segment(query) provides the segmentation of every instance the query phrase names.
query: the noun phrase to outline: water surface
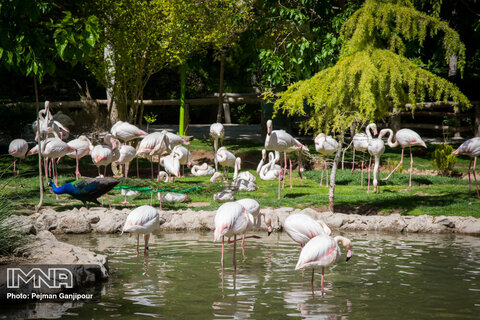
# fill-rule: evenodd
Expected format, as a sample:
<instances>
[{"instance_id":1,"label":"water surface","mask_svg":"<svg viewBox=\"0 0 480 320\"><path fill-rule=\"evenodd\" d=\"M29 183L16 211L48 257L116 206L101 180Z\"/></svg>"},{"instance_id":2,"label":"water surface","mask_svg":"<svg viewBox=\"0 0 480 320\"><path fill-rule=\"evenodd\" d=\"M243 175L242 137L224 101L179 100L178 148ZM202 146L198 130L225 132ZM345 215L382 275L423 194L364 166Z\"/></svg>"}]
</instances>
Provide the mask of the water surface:
<instances>
[{"instance_id":1,"label":"water surface","mask_svg":"<svg viewBox=\"0 0 480 320\"><path fill-rule=\"evenodd\" d=\"M313 291L311 284L311 271L307 270L303 278L301 272L294 270L301 248L284 233L260 234L263 238L246 241L245 258L237 247L237 270L232 267L232 245L226 246L225 267L222 271L220 263L221 243L212 243L213 233L182 232L178 233L166 233L151 238L149 257L135 257L135 237L127 235L78 235L58 236L62 240L108 255L111 276L109 281L97 286L96 299L75 305L69 304L49 308L51 315L65 318L92 318L149 319L153 318L178 319L284 319L292 317L310 319L421 319L478 319L480 314L480 238L466 235L398 234L367 232L350 232L341 234L353 240L353 258L345 263L345 251L340 262L326 270L325 277L327 290L323 296L320 290L320 269L316 271ZM35 307L20 305L13 307L19 310Z\"/></svg>"}]
</instances>

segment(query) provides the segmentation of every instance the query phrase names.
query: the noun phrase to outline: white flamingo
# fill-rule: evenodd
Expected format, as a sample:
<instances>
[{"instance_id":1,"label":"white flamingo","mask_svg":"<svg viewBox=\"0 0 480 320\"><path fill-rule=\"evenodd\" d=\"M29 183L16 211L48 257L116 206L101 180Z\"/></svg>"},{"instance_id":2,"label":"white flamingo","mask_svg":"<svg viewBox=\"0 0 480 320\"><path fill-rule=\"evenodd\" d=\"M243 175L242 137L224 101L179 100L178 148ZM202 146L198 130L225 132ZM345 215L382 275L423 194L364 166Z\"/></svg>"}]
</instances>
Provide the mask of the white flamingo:
<instances>
[{"instance_id":1,"label":"white flamingo","mask_svg":"<svg viewBox=\"0 0 480 320\"><path fill-rule=\"evenodd\" d=\"M320 185L322 185L323 181L323 174L326 169L326 186L328 186L328 169L327 158L333 154L338 150L339 146L338 142L330 136L327 136L323 133L319 133L316 137L314 141L316 151L323 155L324 161L324 165L322 169Z\"/></svg>"},{"instance_id":2,"label":"white flamingo","mask_svg":"<svg viewBox=\"0 0 480 320\"><path fill-rule=\"evenodd\" d=\"M254 199L249 198L245 198L243 199L237 200L236 202L240 204L246 209L248 213L252 215L254 219L254 225L258 228L260 227L261 223L261 217L264 216L264 221L267 227L267 231L269 236L273 230L271 223L271 219L267 218L264 213L260 213L260 204Z\"/></svg>"},{"instance_id":3,"label":"white flamingo","mask_svg":"<svg viewBox=\"0 0 480 320\"><path fill-rule=\"evenodd\" d=\"M169 156L161 157L160 160L160 165L164 167L166 171L169 176L169 181L173 180L174 178L172 177L180 177L180 163L178 158L173 155L167 155Z\"/></svg>"},{"instance_id":4,"label":"white flamingo","mask_svg":"<svg viewBox=\"0 0 480 320\"><path fill-rule=\"evenodd\" d=\"M150 239L150 233L151 233L160 226L159 217L159 213L154 207L147 205L143 205L131 211L126 220L123 228L122 232L131 232L136 234L137 240L137 247L136 251L137 257L139 254L139 238L140 234L144 234L144 256L148 255L147 254L149 237Z\"/></svg>"},{"instance_id":5,"label":"white flamingo","mask_svg":"<svg viewBox=\"0 0 480 320\"><path fill-rule=\"evenodd\" d=\"M146 132L131 124L127 122L121 121L117 121L112 127L110 131L113 136L118 139L124 142L127 142L134 139L143 137L148 135L147 132Z\"/></svg>"},{"instance_id":6,"label":"white flamingo","mask_svg":"<svg viewBox=\"0 0 480 320\"><path fill-rule=\"evenodd\" d=\"M368 143L372 138L372 133L373 131L373 136L377 135L377 128L375 123L370 123L366 128L364 133L359 133L355 134L352 140L353 144L353 153L352 168L351 173L353 174L355 162L355 151L359 151L363 153L363 156L361 164L361 187L363 187L363 174L365 158L365 153L368 149Z\"/></svg>"},{"instance_id":7,"label":"white flamingo","mask_svg":"<svg viewBox=\"0 0 480 320\"><path fill-rule=\"evenodd\" d=\"M241 168L241 158L237 157L235 161L234 174L233 173L232 183L235 189L239 190L240 191L254 191L259 188L255 185L256 178L251 173L247 171L242 172L238 173Z\"/></svg>"},{"instance_id":8,"label":"white flamingo","mask_svg":"<svg viewBox=\"0 0 480 320\"><path fill-rule=\"evenodd\" d=\"M324 275L325 267L331 266L334 263L340 258L341 254L338 243L341 243L343 247L347 250L346 257L346 262L352 257L352 244L350 240L341 236L337 236L334 238L323 235L314 237L306 243L301 252L295 269L296 270L308 268L312 268L312 277L311 282L313 291L314 271L315 267L322 267L321 282L321 290L324 291Z\"/></svg>"},{"instance_id":9,"label":"white flamingo","mask_svg":"<svg viewBox=\"0 0 480 320\"><path fill-rule=\"evenodd\" d=\"M265 141L265 150L271 150L285 153L284 154L284 163L283 176L287 175L286 174L287 168L287 162L286 153L297 150L303 150L308 151L308 149L284 130L272 130L272 120L267 120L267 133ZM292 189L292 165L290 160L290 186ZM280 199L280 180L282 175L279 175L279 180L278 199Z\"/></svg>"},{"instance_id":10,"label":"white flamingo","mask_svg":"<svg viewBox=\"0 0 480 320\"><path fill-rule=\"evenodd\" d=\"M259 176L262 168L265 164L267 151L265 150L267 149L262 149L261 154L262 152L262 156L260 161L258 165L257 164L256 172Z\"/></svg>"},{"instance_id":11,"label":"white flamingo","mask_svg":"<svg viewBox=\"0 0 480 320\"><path fill-rule=\"evenodd\" d=\"M329 236L331 233L331 229L321 220L315 220L309 215L302 213L298 213L294 214L290 214L285 220L284 225L284 229L293 241L299 243L302 248L309 240L316 236L324 235Z\"/></svg>"},{"instance_id":12,"label":"white flamingo","mask_svg":"<svg viewBox=\"0 0 480 320\"><path fill-rule=\"evenodd\" d=\"M154 179L153 168L153 156L156 155L162 156L160 155L165 152L170 152L168 138L166 134L168 132L165 130L161 132L154 132L149 134L143 138L139 145L137 149L137 178L139 170L138 165L138 156L148 156L150 160L151 164L151 176L152 180Z\"/></svg>"},{"instance_id":13,"label":"white flamingo","mask_svg":"<svg viewBox=\"0 0 480 320\"><path fill-rule=\"evenodd\" d=\"M48 133L48 128L52 128L59 136L61 140L68 138L70 133L67 127L58 121L54 119L51 112L49 107L50 103L49 101L45 101L45 108L39 111L39 124L40 138L43 139L47 137ZM37 121L33 121L32 127L35 133L35 141L38 142Z\"/></svg>"},{"instance_id":14,"label":"white flamingo","mask_svg":"<svg viewBox=\"0 0 480 320\"><path fill-rule=\"evenodd\" d=\"M223 145L224 133L224 126L220 123L213 123L210 127L210 133L214 141L214 151L215 155L217 154L218 148L218 142L220 139ZM215 170L218 171L218 162L216 156L215 158Z\"/></svg>"},{"instance_id":15,"label":"white flamingo","mask_svg":"<svg viewBox=\"0 0 480 320\"><path fill-rule=\"evenodd\" d=\"M121 145L118 150L119 156L117 160L115 160L115 164L122 166L123 164L123 176L128 179L128 171L129 163L135 158L136 154L136 150L134 147L127 145Z\"/></svg>"},{"instance_id":16,"label":"white flamingo","mask_svg":"<svg viewBox=\"0 0 480 320\"><path fill-rule=\"evenodd\" d=\"M14 157L14 170L13 168L14 176L16 177L20 175L19 169L17 173L16 167L16 163L17 159L20 159L20 164L22 159L24 159L28 150L28 144L26 140L22 139L15 139L10 142L8 150L9 154L13 157Z\"/></svg>"},{"instance_id":17,"label":"white flamingo","mask_svg":"<svg viewBox=\"0 0 480 320\"><path fill-rule=\"evenodd\" d=\"M387 181L393 173L403 164L404 149L409 146L410 152L410 159L409 182L409 187L411 187L411 183L413 167L413 158L411 148L413 146L421 146L426 148L426 144L416 132L410 129L399 129L395 134L396 141L393 144L393 134L390 134L389 138L387 143L390 148L394 148L400 145L402 149L401 154L401 159L397 166L391 171L387 177L382 180Z\"/></svg>"},{"instance_id":18,"label":"white flamingo","mask_svg":"<svg viewBox=\"0 0 480 320\"><path fill-rule=\"evenodd\" d=\"M71 158L75 158L76 160L76 169L75 174L77 179L81 178L81 175L79 169L79 159L80 159L90 154L90 149L94 147L93 146L91 142L86 136L82 135L76 139L72 140L67 143L71 147L76 149L76 152L74 151L67 153L67 156Z\"/></svg>"},{"instance_id":19,"label":"white flamingo","mask_svg":"<svg viewBox=\"0 0 480 320\"><path fill-rule=\"evenodd\" d=\"M278 177L281 173L282 169L280 166L275 164L276 160L274 154L270 151L269 156L270 161L266 164L262 166L260 170L259 175L262 180L269 181L278 179Z\"/></svg>"},{"instance_id":20,"label":"white flamingo","mask_svg":"<svg viewBox=\"0 0 480 320\"><path fill-rule=\"evenodd\" d=\"M184 174L184 167L186 164L189 169L191 165L191 155L188 149L181 145L178 145L173 148L172 152L174 156L178 158L180 163L182 166L182 177Z\"/></svg>"},{"instance_id":21,"label":"white flamingo","mask_svg":"<svg viewBox=\"0 0 480 320\"><path fill-rule=\"evenodd\" d=\"M373 185L374 187L373 192L377 192L377 186L378 182L377 178L380 161L380 159L383 154L385 150L385 145L382 139L383 135L384 135L389 131L386 129L382 129L378 138L370 139L368 146L368 151L370 155L368 171L368 175L367 194L369 191L370 183L371 161L372 156L374 156L375 162L373 172ZM390 132L391 135L391 129Z\"/></svg>"},{"instance_id":22,"label":"white flamingo","mask_svg":"<svg viewBox=\"0 0 480 320\"><path fill-rule=\"evenodd\" d=\"M212 175L215 173L215 169L207 164L208 163L203 163L200 165L194 165L191 167L191 171L192 175L197 176L203 176Z\"/></svg>"},{"instance_id":23,"label":"white flamingo","mask_svg":"<svg viewBox=\"0 0 480 320\"><path fill-rule=\"evenodd\" d=\"M224 263L224 238L225 236L229 238L229 244L232 236L234 237L233 242L234 246L233 251L233 264L236 269L236 247L237 235L243 235L247 231L250 221L246 209L240 204L236 202L228 202L221 205L217 210L215 217L215 221L214 242L222 239L222 247L221 264L223 269ZM245 238L250 238L250 236Z\"/></svg>"},{"instance_id":24,"label":"white flamingo","mask_svg":"<svg viewBox=\"0 0 480 320\"><path fill-rule=\"evenodd\" d=\"M230 167L235 169L235 164L236 158L234 154L229 151L228 151L226 147L222 147L220 148L219 148L216 154L216 159L220 165L222 165L224 169L224 175L226 172L226 176L228 180L228 172Z\"/></svg>"},{"instance_id":25,"label":"white flamingo","mask_svg":"<svg viewBox=\"0 0 480 320\"><path fill-rule=\"evenodd\" d=\"M219 202L230 202L235 200L235 197L232 190L223 190L213 195L213 200Z\"/></svg>"},{"instance_id":26,"label":"white flamingo","mask_svg":"<svg viewBox=\"0 0 480 320\"><path fill-rule=\"evenodd\" d=\"M470 161L468 170L469 188L469 195L471 195L471 180L470 176L472 161L472 157L474 162L473 167L473 174L475 182L477 193L477 197L480 197L479 188L477 182L476 173L475 171L477 158L480 154L480 137L475 137L465 141L451 154L456 155L465 154L470 156Z\"/></svg>"},{"instance_id":27,"label":"white flamingo","mask_svg":"<svg viewBox=\"0 0 480 320\"><path fill-rule=\"evenodd\" d=\"M98 175L101 176L100 170L100 166L104 166L104 172L103 176L107 175L106 174L106 168L113 160L113 149L117 149L116 138L115 140L111 134L106 134L104 138L104 144L97 145L90 148L90 154L93 162L97 167L98 171Z\"/></svg>"}]
</instances>

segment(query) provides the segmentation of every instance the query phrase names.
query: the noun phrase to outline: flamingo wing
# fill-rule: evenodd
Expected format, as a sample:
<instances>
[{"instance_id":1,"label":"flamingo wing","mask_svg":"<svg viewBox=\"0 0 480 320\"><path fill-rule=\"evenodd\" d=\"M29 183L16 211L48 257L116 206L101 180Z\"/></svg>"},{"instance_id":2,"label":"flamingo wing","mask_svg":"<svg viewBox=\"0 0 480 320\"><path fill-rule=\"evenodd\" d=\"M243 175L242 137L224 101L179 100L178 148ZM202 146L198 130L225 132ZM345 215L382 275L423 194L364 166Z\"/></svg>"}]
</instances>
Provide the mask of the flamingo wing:
<instances>
[{"instance_id":1,"label":"flamingo wing","mask_svg":"<svg viewBox=\"0 0 480 320\"><path fill-rule=\"evenodd\" d=\"M339 255L339 251L338 246L336 242L333 238L326 236L318 236L311 239L303 248L300 254L295 270L311 267L326 267L332 265L336 260Z\"/></svg>"}]
</instances>

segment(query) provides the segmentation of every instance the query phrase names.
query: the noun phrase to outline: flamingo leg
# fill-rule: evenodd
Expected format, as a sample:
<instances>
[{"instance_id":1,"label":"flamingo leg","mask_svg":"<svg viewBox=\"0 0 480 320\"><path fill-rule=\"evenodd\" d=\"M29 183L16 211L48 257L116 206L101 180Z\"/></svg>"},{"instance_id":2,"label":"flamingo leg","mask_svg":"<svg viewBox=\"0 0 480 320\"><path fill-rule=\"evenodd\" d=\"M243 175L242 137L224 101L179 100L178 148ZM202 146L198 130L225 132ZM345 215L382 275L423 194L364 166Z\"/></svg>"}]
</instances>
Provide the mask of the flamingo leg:
<instances>
[{"instance_id":1,"label":"flamingo leg","mask_svg":"<svg viewBox=\"0 0 480 320\"><path fill-rule=\"evenodd\" d=\"M224 264L224 236L222 236L222 245L221 260L221 264L223 270Z\"/></svg>"},{"instance_id":2,"label":"flamingo leg","mask_svg":"<svg viewBox=\"0 0 480 320\"><path fill-rule=\"evenodd\" d=\"M107 167L105 164L104 169L104 175L102 176L106 177L106 167Z\"/></svg>"},{"instance_id":3,"label":"flamingo leg","mask_svg":"<svg viewBox=\"0 0 480 320\"><path fill-rule=\"evenodd\" d=\"M469 187L469 196L471 196L471 179L470 174L471 172L472 158L470 158L469 167L467 173L468 173Z\"/></svg>"},{"instance_id":4,"label":"flamingo leg","mask_svg":"<svg viewBox=\"0 0 480 320\"><path fill-rule=\"evenodd\" d=\"M236 269L236 241L237 241L236 237L237 237L235 233L234 237L233 254L233 261L234 269Z\"/></svg>"},{"instance_id":5,"label":"flamingo leg","mask_svg":"<svg viewBox=\"0 0 480 320\"><path fill-rule=\"evenodd\" d=\"M55 185L58 185L58 176L57 165L55 163L55 159L52 158L51 160L52 162L52 173L54 174L55 180ZM58 194L56 194L56 200L59 200Z\"/></svg>"},{"instance_id":6,"label":"flamingo leg","mask_svg":"<svg viewBox=\"0 0 480 320\"><path fill-rule=\"evenodd\" d=\"M367 182L368 180L367 189L367 193L369 193L370 180L371 172L371 154L370 156L368 168L368 177Z\"/></svg>"},{"instance_id":7,"label":"flamingo leg","mask_svg":"<svg viewBox=\"0 0 480 320\"><path fill-rule=\"evenodd\" d=\"M373 173L373 185L374 187L373 192L377 192L377 185L378 183L377 176L379 164L379 157L375 156L375 163Z\"/></svg>"},{"instance_id":8,"label":"flamingo leg","mask_svg":"<svg viewBox=\"0 0 480 320\"><path fill-rule=\"evenodd\" d=\"M312 290L313 292L314 278L314 268L312 268L312 275L311 280Z\"/></svg>"},{"instance_id":9,"label":"flamingo leg","mask_svg":"<svg viewBox=\"0 0 480 320\"><path fill-rule=\"evenodd\" d=\"M79 179L81 176L79 170L79 159L80 158L76 157L76 179Z\"/></svg>"},{"instance_id":10,"label":"flamingo leg","mask_svg":"<svg viewBox=\"0 0 480 320\"><path fill-rule=\"evenodd\" d=\"M363 189L363 179L364 181L363 176L364 168L365 156L365 152L363 152L363 156L361 166L361 186Z\"/></svg>"},{"instance_id":11,"label":"flamingo leg","mask_svg":"<svg viewBox=\"0 0 480 320\"><path fill-rule=\"evenodd\" d=\"M281 171L278 175L278 200L280 200L281 190L280 185L281 187L281 175L282 177Z\"/></svg>"},{"instance_id":12,"label":"flamingo leg","mask_svg":"<svg viewBox=\"0 0 480 320\"><path fill-rule=\"evenodd\" d=\"M152 181L154 179L153 174L153 158L151 155L150 159L151 165L151 175Z\"/></svg>"},{"instance_id":13,"label":"flamingo leg","mask_svg":"<svg viewBox=\"0 0 480 320\"><path fill-rule=\"evenodd\" d=\"M100 166L97 166L98 174L98 176L101 176L100 170Z\"/></svg>"},{"instance_id":14,"label":"flamingo leg","mask_svg":"<svg viewBox=\"0 0 480 320\"><path fill-rule=\"evenodd\" d=\"M137 241L136 254L138 258L139 255L139 235L137 232Z\"/></svg>"},{"instance_id":15,"label":"flamingo leg","mask_svg":"<svg viewBox=\"0 0 480 320\"><path fill-rule=\"evenodd\" d=\"M121 203L124 204L124 205L128 203L127 198L127 196L125 192L124 198L124 202Z\"/></svg>"},{"instance_id":16,"label":"flamingo leg","mask_svg":"<svg viewBox=\"0 0 480 320\"><path fill-rule=\"evenodd\" d=\"M410 162L409 179L409 187L413 186L412 185L411 180L412 180L413 164L413 157L411 149L411 147L409 148L410 150Z\"/></svg>"},{"instance_id":17,"label":"flamingo leg","mask_svg":"<svg viewBox=\"0 0 480 320\"><path fill-rule=\"evenodd\" d=\"M162 199L161 192L159 192L159 209L162 210L163 210L162 207Z\"/></svg>"},{"instance_id":18,"label":"flamingo leg","mask_svg":"<svg viewBox=\"0 0 480 320\"><path fill-rule=\"evenodd\" d=\"M477 157L475 157L474 160L473 170L473 174L475 182L477 193L477 197L480 198L479 188L477 182L475 169L476 167L476 163Z\"/></svg>"},{"instance_id":19,"label":"flamingo leg","mask_svg":"<svg viewBox=\"0 0 480 320\"><path fill-rule=\"evenodd\" d=\"M325 267L322 267L321 282L321 287L322 293L325 291L324 288L325 290L324 285L324 273Z\"/></svg>"},{"instance_id":20,"label":"flamingo leg","mask_svg":"<svg viewBox=\"0 0 480 320\"><path fill-rule=\"evenodd\" d=\"M327 161L328 160L325 160L326 176L326 184L327 188L329 184L328 181L329 171L329 167Z\"/></svg>"},{"instance_id":21,"label":"flamingo leg","mask_svg":"<svg viewBox=\"0 0 480 320\"><path fill-rule=\"evenodd\" d=\"M282 189L284 188L285 180L287 169L287 163L286 156L286 152L284 152L284 168L283 170L284 174L284 178L282 182Z\"/></svg>"},{"instance_id":22,"label":"flamingo leg","mask_svg":"<svg viewBox=\"0 0 480 320\"><path fill-rule=\"evenodd\" d=\"M355 165L355 147L353 147L353 154L352 165L351 174L353 174Z\"/></svg>"},{"instance_id":23,"label":"flamingo leg","mask_svg":"<svg viewBox=\"0 0 480 320\"><path fill-rule=\"evenodd\" d=\"M400 161L397 165L389 174L386 178L382 179L383 181L387 181L394 172L403 164L404 148L402 148L401 156L401 160Z\"/></svg>"},{"instance_id":24,"label":"flamingo leg","mask_svg":"<svg viewBox=\"0 0 480 320\"><path fill-rule=\"evenodd\" d=\"M292 181L293 177L292 172L292 163L291 159L289 159L290 169L290 189L294 188L293 187Z\"/></svg>"},{"instance_id":25,"label":"flamingo leg","mask_svg":"<svg viewBox=\"0 0 480 320\"><path fill-rule=\"evenodd\" d=\"M13 174L14 172L15 186L17 190L17 175L18 177L16 170L16 158L14 158L14 165Z\"/></svg>"},{"instance_id":26,"label":"flamingo leg","mask_svg":"<svg viewBox=\"0 0 480 320\"><path fill-rule=\"evenodd\" d=\"M324 185L323 184L323 178L324 170L325 168L323 163L322 167L321 176L320 186Z\"/></svg>"},{"instance_id":27,"label":"flamingo leg","mask_svg":"<svg viewBox=\"0 0 480 320\"><path fill-rule=\"evenodd\" d=\"M150 235L151 234L145 234L144 237L144 243L145 241L144 250L144 256L147 256L148 244L149 239Z\"/></svg>"}]
</instances>

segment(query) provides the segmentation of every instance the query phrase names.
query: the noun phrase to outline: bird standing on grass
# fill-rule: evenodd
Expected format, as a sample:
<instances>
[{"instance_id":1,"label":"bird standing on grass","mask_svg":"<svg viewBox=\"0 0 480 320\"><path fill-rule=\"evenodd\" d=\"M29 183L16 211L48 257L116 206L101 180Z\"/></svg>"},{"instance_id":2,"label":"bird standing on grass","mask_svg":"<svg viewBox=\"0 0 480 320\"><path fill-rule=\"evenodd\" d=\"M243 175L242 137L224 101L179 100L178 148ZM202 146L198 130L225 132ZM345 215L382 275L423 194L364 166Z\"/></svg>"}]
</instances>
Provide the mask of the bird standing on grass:
<instances>
[{"instance_id":1,"label":"bird standing on grass","mask_svg":"<svg viewBox=\"0 0 480 320\"><path fill-rule=\"evenodd\" d=\"M87 209L87 202L92 202L101 205L98 201L97 198L107 193L115 187L121 180L111 177L98 177L96 178L84 178L65 184L61 186L57 187L53 181L49 181L49 186L52 186L52 191L56 194L69 194L74 198L83 202L84 205Z\"/></svg>"},{"instance_id":2,"label":"bird standing on grass","mask_svg":"<svg viewBox=\"0 0 480 320\"><path fill-rule=\"evenodd\" d=\"M472 161L472 157L474 162L473 167L473 174L475 182L477 193L477 197L480 198L480 195L476 177L476 172L475 172L477 156L480 156L480 137L475 137L468 140L463 143L453 152L452 151L452 155L456 155L465 154L470 156L470 161L468 170L469 188L469 196L471 193L471 180L470 176Z\"/></svg>"},{"instance_id":3,"label":"bird standing on grass","mask_svg":"<svg viewBox=\"0 0 480 320\"><path fill-rule=\"evenodd\" d=\"M28 150L28 144L26 140L22 139L13 139L9 145L8 151L10 155L14 157L14 170L13 168L15 178L17 178L20 174L18 169L18 173L16 169L16 164L17 158L20 159L20 164L22 159L24 159L26 154Z\"/></svg>"}]
</instances>

